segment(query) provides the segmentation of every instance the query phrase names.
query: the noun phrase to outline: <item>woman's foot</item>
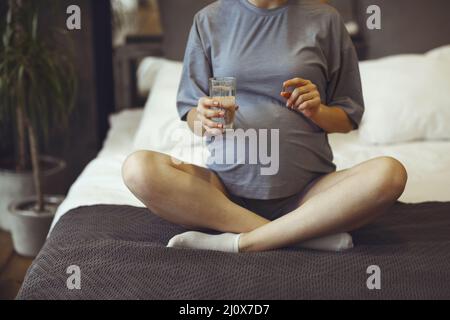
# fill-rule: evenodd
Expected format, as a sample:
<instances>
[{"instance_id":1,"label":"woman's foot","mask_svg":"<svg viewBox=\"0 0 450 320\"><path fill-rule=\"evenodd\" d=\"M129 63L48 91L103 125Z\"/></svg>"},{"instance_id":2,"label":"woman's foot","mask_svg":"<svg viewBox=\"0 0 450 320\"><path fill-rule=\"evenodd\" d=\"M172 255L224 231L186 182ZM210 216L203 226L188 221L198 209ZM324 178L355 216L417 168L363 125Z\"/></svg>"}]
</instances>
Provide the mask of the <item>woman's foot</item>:
<instances>
[{"instance_id":1,"label":"woman's foot","mask_svg":"<svg viewBox=\"0 0 450 320\"><path fill-rule=\"evenodd\" d=\"M324 251L332 251L339 252L344 251L350 249L354 247L352 238L350 234L346 233L339 233L341 234L336 234L307 241L294 246L295 247L310 249Z\"/></svg>"},{"instance_id":2,"label":"woman's foot","mask_svg":"<svg viewBox=\"0 0 450 320\"><path fill-rule=\"evenodd\" d=\"M221 234L217 235L211 235L204 233L191 231L176 236L171 239L166 247L183 248L187 248L205 250L209 250L226 252L237 253L239 252L239 242L240 234L226 233Z\"/></svg>"},{"instance_id":3,"label":"woman's foot","mask_svg":"<svg viewBox=\"0 0 450 320\"><path fill-rule=\"evenodd\" d=\"M169 242L167 246L177 248L186 248L218 251L235 253L239 253L239 246L240 234L226 233L215 235L211 235L204 233L191 231L173 237ZM353 243L351 235L347 233L340 233L303 242L290 247L305 248L315 250L339 252L353 248Z\"/></svg>"}]
</instances>

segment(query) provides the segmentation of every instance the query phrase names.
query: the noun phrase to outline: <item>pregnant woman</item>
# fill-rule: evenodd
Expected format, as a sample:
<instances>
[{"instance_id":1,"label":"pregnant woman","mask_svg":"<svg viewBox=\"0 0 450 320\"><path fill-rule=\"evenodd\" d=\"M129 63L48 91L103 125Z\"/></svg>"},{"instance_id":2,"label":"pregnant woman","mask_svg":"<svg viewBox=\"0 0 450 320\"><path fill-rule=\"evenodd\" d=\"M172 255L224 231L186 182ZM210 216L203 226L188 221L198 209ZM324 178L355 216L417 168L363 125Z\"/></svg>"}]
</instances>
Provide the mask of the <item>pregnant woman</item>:
<instances>
[{"instance_id":1,"label":"pregnant woman","mask_svg":"<svg viewBox=\"0 0 450 320\"><path fill-rule=\"evenodd\" d=\"M211 119L224 116L217 102L208 97L208 78L229 76L237 78L237 102L239 106L234 125L234 129L279 130L279 141L272 141L271 150L276 150L272 144L278 143L279 171L272 175L261 175L262 163L253 164L243 161L222 164L211 160L208 169L173 161L170 156L154 152L140 151L131 155L123 165L123 178L129 189L154 213L191 231L175 236L167 246L233 252L249 252L269 250L291 246L300 246L320 249L341 250L352 246L351 237L346 233L366 225L381 215L401 196L408 178L403 164L390 157L376 158L343 171L336 171L327 135L331 133L348 133L360 124L364 108L357 57L350 38L338 13L330 7L317 1L303 0L222 0L209 5L196 15L187 46L177 104L181 119L187 121L193 132L196 123L200 123L211 147L218 141L217 137L224 134L222 125ZM198 232L213 229L221 234Z\"/></svg>"}]
</instances>

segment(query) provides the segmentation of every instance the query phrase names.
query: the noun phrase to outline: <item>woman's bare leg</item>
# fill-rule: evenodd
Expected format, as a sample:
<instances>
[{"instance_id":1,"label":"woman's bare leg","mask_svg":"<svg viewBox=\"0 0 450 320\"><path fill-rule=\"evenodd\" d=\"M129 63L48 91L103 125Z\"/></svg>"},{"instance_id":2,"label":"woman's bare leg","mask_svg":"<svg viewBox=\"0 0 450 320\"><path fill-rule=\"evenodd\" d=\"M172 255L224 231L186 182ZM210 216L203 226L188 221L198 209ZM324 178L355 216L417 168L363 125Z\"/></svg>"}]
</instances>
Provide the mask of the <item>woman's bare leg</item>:
<instances>
[{"instance_id":1,"label":"woman's bare leg","mask_svg":"<svg viewBox=\"0 0 450 320\"><path fill-rule=\"evenodd\" d=\"M226 195L226 191L218 177L212 172L203 168L188 164L176 164L171 157L160 153L148 151L139 151L128 157L123 166L122 173L124 182L133 194L154 213L171 222L193 229L206 228L224 232L241 233L251 231L269 222L268 220L254 213L239 206L228 199Z\"/></svg>"},{"instance_id":2,"label":"woman's bare leg","mask_svg":"<svg viewBox=\"0 0 450 320\"><path fill-rule=\"evenodd\" d=\"M279 248L327 235L354 230L370 222L381 214L398 199L404 189L407 177L404 167L395 159L383 157L368 161L348 170L332 173L324 177L308 191L297 209L276 221L271 222L235 204L227 198L225 189L215 174L206 169L186 164L176 165L170 157L159 153L142 151L134 154L128 158L123 167L123 174L125 182L132 192L152 211L167 220L193 229L206 228L223 232L242 233L239 244L241 251L259 251Z\"/></svg>"},{"instance_id":3,"label":"woman's bare leg","mask_svg":"<svg viewBox=\"0 0 450 320\"><path fill-rule=\"evenodd\" d=\"M399 198L403 192L406 184L407 176L406 171L400 162L392 158L383 157L368 161L348 170L329 174L323 178L307 192L299 208L288 214L272 222L266 224L252 231L241 235L239 243L240 251L263 251L284 247L308 240L336 233L352 231L370 222L379 216Z\"/></svg>"}]
</instances>

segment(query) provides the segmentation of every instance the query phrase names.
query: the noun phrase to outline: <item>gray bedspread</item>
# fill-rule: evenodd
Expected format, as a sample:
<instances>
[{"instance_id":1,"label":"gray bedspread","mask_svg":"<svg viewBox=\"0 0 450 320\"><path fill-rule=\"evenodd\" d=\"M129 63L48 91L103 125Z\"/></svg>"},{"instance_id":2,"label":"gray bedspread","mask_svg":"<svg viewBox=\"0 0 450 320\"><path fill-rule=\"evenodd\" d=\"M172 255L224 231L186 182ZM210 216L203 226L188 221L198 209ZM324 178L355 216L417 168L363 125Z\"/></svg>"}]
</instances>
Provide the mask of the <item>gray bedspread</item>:
<instances>
[{"instance_id":1,"label":"gray bedspread","mask_svg":"<svg viewBox=\"0 0 450 320\"><path fill-rule=\"evenodd\" d=\"M261 253L237 254L180 249L169 249L164 246L173 235L185 231L179 227L164 221L144 209L126 206L101 205L78 208L66 214L56 226L44 247L28 271L26 278L17 298L22 299L258 299L413 299L450 298L450 203L399 204L394 206L386 216L370 226L353 233L356 248L344 253L328 253L305 250L289 249ZM369 276L366 269L372 265L379 266L381 273L381 290L368 290L366 282ZM66 283L69 276L67 268L74 265L79 266L81 275L81 289L69 290Z\"/></svg>"}]
</instances>

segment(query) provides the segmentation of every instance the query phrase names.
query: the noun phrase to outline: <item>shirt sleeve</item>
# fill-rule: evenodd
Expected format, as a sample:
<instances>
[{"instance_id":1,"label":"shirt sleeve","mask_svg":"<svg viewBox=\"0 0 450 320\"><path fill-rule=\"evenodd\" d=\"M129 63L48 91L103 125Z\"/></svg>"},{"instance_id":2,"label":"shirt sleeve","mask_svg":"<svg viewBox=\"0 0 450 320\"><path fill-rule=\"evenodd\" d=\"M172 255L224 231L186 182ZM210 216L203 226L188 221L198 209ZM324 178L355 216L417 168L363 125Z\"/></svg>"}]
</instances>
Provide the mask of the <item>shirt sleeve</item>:
<instances>
[{"instance_id":1,"label":"shirt sleeve","mask_svg":"<svg viewBox=\"0 0 450 320\"><path fill-rule=\"evenodd\" d=\"M208 95L208 86L209 80L212 76L212 70L210 60L205 52L204 46L200 35L196 19L194 19L194 23L191 29L189 36L184 59L183 70L177 96L177 109L181 120L186 121L187 115L191 109L197 105L199 99Z\"/></svg>"},{"instance_id":2,"label":"shirt sleeve","mask_svg":"<svg viewBox=\"0 0 450 320\"><path fill-rule=\"evenodd\" d=\"M358 129L362 119L364 111L364 103L358 59L355 48L343 22L339 16L333 28L337 31L330 33L336 35L334 39L339 41L333 42L334 48L331 48L332 53L332 68L327 87L327 106L333 106L340 107L346 112L353 124L354 129Z\"/></svg>"}]
</instances>

